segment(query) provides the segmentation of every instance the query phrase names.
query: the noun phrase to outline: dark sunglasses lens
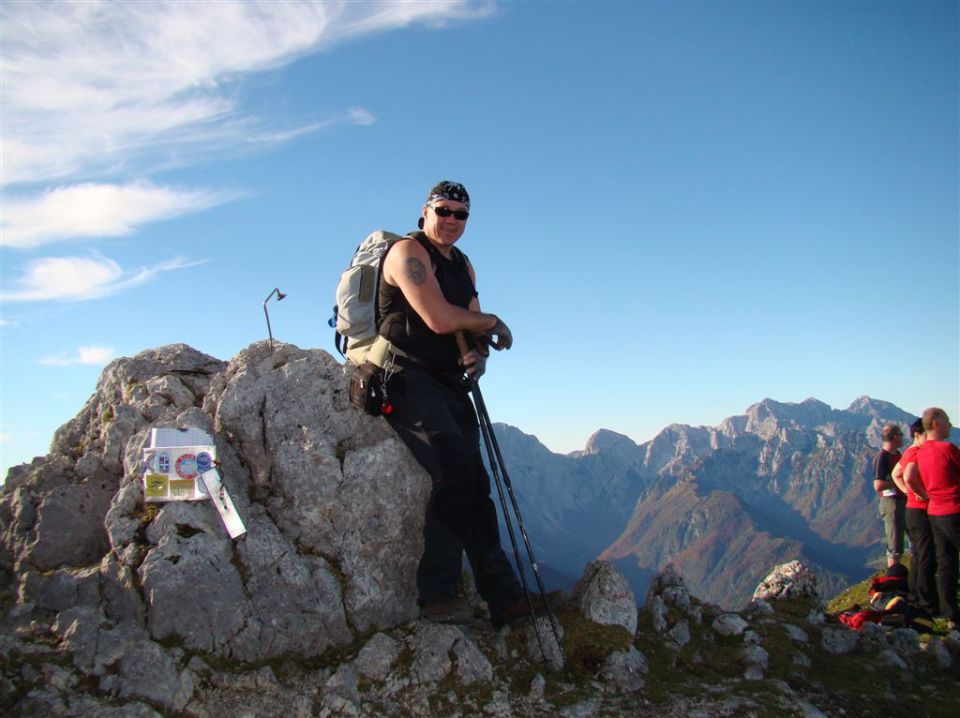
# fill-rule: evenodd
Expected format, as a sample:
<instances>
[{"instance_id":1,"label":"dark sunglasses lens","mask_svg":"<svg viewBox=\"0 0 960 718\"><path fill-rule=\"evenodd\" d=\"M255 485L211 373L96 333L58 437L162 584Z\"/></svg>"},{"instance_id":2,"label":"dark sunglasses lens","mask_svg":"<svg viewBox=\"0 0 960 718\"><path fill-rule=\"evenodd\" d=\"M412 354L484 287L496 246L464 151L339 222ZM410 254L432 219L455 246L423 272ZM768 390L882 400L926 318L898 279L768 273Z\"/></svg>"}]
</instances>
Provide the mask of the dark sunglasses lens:
<instances>
[{"instance_id":1,"label":"dark sunglasses lens","mask_svg":"<svg viewBox=\"0 0 960 718\"><path fill-rule=\"evenodd\" d=\"M435 212L439 217L444 218L448 217L452 215L459 221L465 221L469 216L468 211L462 210L453 210L443 207L434 207Z\"/></svg>"}]
</instances>

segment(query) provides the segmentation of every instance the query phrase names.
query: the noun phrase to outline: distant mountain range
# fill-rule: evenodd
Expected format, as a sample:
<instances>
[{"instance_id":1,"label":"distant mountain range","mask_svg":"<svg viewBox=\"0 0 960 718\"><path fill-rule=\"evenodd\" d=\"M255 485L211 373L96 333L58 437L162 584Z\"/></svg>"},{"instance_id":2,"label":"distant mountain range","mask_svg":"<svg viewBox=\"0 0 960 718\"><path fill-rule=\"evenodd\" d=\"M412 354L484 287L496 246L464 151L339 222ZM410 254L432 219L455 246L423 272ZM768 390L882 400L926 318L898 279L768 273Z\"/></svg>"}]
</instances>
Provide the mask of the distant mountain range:
<instances>
[{"instance_id":1,"label":"distant mountain range","mask_svg":"<svg viewBox=\"0 0 960 718\"><path fill-rule=\"evenodd\" d=\"M696 595L727 608L740 608L761 579L777 564L799 558L816 570L825 596L867 576L883 556L882 529L869 476L872 457L881 444L880 431L886 422L897 422L906 429L917 417L887 402L861 396L843 411L811 398L796 405L765 399L716 427L668 426L650 441L638 445L627 437L608 430L597 431L583 450L566 455L552 453L535 438L503 423L496 426L498 440L542 574L551 585L570 585L580 574L585 562L600 557L615 562L629 578L641 602L650 576L667 563L675 564Z\"/></svg>"}]
</instances>

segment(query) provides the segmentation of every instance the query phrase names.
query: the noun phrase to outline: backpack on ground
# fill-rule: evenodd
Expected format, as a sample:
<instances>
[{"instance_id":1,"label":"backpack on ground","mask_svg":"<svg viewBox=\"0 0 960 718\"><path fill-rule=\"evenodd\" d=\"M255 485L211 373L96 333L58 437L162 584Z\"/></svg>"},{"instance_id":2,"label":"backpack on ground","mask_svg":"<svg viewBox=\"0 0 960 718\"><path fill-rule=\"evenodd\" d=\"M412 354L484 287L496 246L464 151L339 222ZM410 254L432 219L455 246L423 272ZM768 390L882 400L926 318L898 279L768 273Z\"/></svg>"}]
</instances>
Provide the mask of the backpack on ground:
<instances>
[{"instance_id":1,"label":"backpack on ground","mask_svg":"<svg viewBox=\"0 0 960 718\"><path fill-rule=\"evenodd\" d=\"M378 335L378 299L383 257L392 245L405 237L383 230L377 230L370 234L357 248L349 266L341 275L336 290L336 303L331 326L335 326L335 345L340 354L356 366L362 366L367 359Z\"/></svg>"},{"instance_id":2,"label":"backpack on ground","mask_svg":"<svg viewBox=\"0 0 960 718\"><path fill-rule=\"evenodd\" d=\"M901 564L895 564L887 569L886 575L873 577L868 593L870 606L875 610L889 612L902 611L907 602L909 591L907 569Z\"/></svg>"}]
</instances>

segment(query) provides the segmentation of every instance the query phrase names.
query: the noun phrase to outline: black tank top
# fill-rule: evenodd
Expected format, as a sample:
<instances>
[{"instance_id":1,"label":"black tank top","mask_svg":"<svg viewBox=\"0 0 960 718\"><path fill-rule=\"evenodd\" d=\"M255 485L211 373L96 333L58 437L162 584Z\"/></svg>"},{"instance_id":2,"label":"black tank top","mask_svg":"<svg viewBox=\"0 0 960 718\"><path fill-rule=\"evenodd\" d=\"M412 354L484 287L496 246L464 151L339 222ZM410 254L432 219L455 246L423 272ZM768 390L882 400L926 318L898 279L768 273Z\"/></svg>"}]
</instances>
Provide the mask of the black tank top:
<instances>
[{"instance_id":1,"label":"black tank top","mask_svg":"<svg viewBox=\"0 0 960 718\"><path fill-rule=\"evenodd\" d=\"M442 335L433 332L410 306L400 289L382 281L379 288L378 305L380 320L379 333L416 361L436 373L459 372L459 352L454 334ZM435 248L423 232L415 232L407 235L419 242L428 252L434 273L445 299L450 303L463 308L468 308L476 292L470 276L466 256L454 246L449 260Z\"/></svg>"}]
</instances>

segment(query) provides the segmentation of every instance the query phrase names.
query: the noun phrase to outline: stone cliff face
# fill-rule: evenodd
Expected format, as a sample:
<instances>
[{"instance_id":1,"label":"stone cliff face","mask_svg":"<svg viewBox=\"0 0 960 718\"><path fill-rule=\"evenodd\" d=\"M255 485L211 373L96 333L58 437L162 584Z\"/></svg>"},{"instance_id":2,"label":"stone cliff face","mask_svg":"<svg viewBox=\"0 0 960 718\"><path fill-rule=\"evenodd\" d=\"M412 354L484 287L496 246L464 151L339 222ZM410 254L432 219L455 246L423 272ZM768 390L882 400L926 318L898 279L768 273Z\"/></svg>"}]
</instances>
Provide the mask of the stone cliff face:
<instances>
[{"instance_id":1,"label":"stone cliff face","mask_svg":"<svg viewBox=\"0 0 960 718\"><path fill-rule=\"evenodd\" d=\"M415 575L429 481L383 420L363 416L347 404L345 370L326 353L258 342L225 363L178 344L109 364L86 406L55 434L49 454L10 471L0 497L0 714L120 717L296 716L666 716L785 715L819 715L818 705L846 710L863 698L829 683L836 671L830 655L863 649L859 660L935 684L938 696L957 694L950 675L960 635L921 643L915 632L872 635L869 644L819 627L824 619L816 594L805 618L782 619L765 600L741 616L692 599L683 580L672 568L657 576L641 611L623 574L607 562L590 563L556 616L560 645L544 618L493 631L467 576L464 580L476 619L460 628L417 619ZM231 541L210 501L144 503L140 459L151 428L194 427L213 434L225 484L248 531ZM557 498L538 519L573 509L585 516L625 497L643 476L631 468L635 449L617 435L597 437L594 454L558 458L518 432L508 441L528 471L561 472L579 490ZM743 502L716 490L703 502L696 487L709 481L689 472L668 492L696 518L682 525L656 524L672 548L682 551L701 546L715 528L699 513L717 508L735 517ZM787 578L766 581L788 596L792 587L816 584L797 567ZM719 442L701 437L684 445L691 455ZM779 661L787 635L793 663ZM604 480L584 486L592 471L606 472ZM755 530L737 551L750 552ZM736 538L725 533L714 547ZM758 690L756 681L777 678Z\"/></svg>"},{"instance_id":2,"label":"stone cliff face","mask_svg":"<svg viewBox=\"0 0 960 718\"><path fill-rule=\"evenodd\" d=\"M421 546L420 528L428 487L424 474L387 427L352 410L344 394L343 370L327 353L280 345L272 355L265 344L255 344L227 364L183 346L168 347L114 362L105 370L94 395L78 415L55 434L50 455L10 471L0 503L1 566L16 578L21 603L55 613L78 605L114 621L132 621L153 640L179 640L185 648L219 657L255 662L289 654L312 655L349 642L368 630L390 626L417 615L414 573ZM196 427L215 435L225 484L249 530L242 540L232 544L210 502L144 504L140 473L141 456L150 427Z\"/></svg>"}]
</instances>

